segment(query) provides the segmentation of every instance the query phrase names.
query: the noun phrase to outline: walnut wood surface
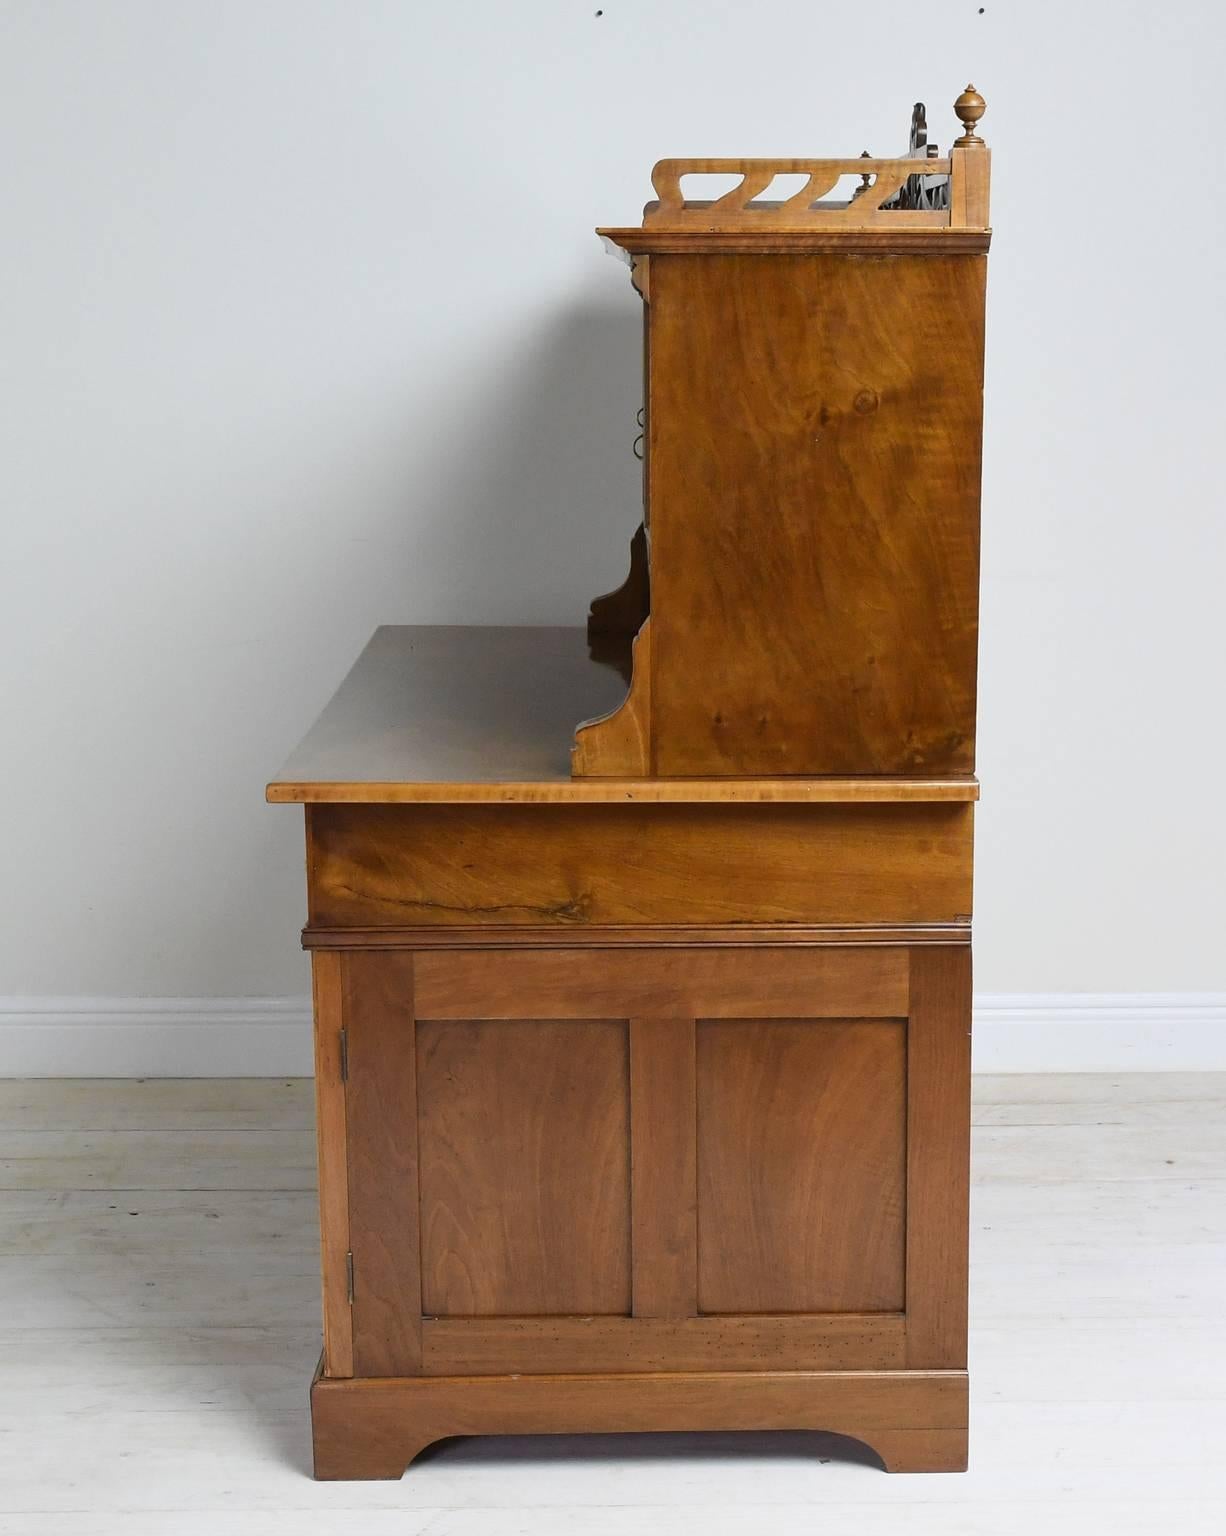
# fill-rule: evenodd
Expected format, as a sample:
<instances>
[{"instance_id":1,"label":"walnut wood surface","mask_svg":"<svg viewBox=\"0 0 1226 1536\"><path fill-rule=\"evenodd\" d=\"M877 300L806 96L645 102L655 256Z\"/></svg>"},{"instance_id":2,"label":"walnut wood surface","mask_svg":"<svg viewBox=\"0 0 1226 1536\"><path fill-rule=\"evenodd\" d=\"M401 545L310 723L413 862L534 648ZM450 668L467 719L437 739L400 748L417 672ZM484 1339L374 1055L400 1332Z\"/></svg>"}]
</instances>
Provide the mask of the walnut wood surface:
<instances>
[{"instance_id":1,"label":"walnut wood surface","mask_svg":"<svg viewBox=\"0 0 1226 1536\"><path fill-rule=\"evenodd\" d=\"M479 1009L468 1019L439 1022L432 1017L432 993L420 984L417 1002L422 1289L422 1306L429 1316L629 1313L631 1304L628 1025L623 1021L520 1019L488 1023Z\"/></svg>"},{"instance_id":2,"label":"walnut wood surface","mask_svg":"<svg viewBox=\"0 0 1226 1536\"><path fill-rule=\"evenodd\" d=\"M461 626L386 626L379 628L319 718L268 788L269 799L309 799L308 786L323 784L421 784L448 788L515 783L547 785L570 781L569 753L576 723L616 708L627 691L617 667L593 661L582 629Z\"/></svg>"},{"instance_id":3,"label":"walnut wood surface","mask_svg":"<svg viewBox=\"0 0 1226 1536\"><path fill-rule=\"evenodd\" d=\"M517 950L420 953L415 962L418 1017L436 1019L547 1017L570 1019L639 1018L755 1019L806 1015L815 1018L876 1018L905 1016L908 1010L908 956L906 950L838 948L784 949L769 951L746 949L664 952L653 950Z\"/></svg>"},{"instance_id":4,"label":"walnut wood surface","mask_svg":"<svg viewBox=\"0 0 1226 1536\"><path fill-rule=\"evenodd\" d=\"M602 1405L620 1400L615 1380L681 1381L687 1371L742 1371L753 1401L764 1368L871 1371L965 1356L967 1022L970 990L966 947L790 946L524 948L366 951L323 958L339 968L351 1059L346 1111L354 1278L354 1369L358 1377L468 1379L473 1402L504 1372L553 1383L557 1429L597 1427L559 1382L603 1380ZM328 1433L346 1447L330 1465L376 1475L348 1437L367 1434L361 1399L346 1398ZM413 1432L422 1442L449 1433L451 1396L418 1398ZM498 1388L487 1425L501 1432L530 1427ZM929 1456L929 1424L900 1407L896 1429ZM649 1392L624 1427L651 1427L658 1398ZM957 1463L957 1437L942 1436L940 1466ZM322 1007L320 1030L335 1023L335 1008Z\"/></svg>"},{"instance_id":5,"label":"walnut wood surface","mask_svg":"<svg viewBox=\"0 0 1226 1536\"><path fill-rule=\"evenodd\" d=\"M991 160L990 151L982 145L960 148L955 146L950 153L953 170L951 181L951 219L954 224L971 227L987 226L989 216L989 195Z\"/></svg>"},{"instance_id":6,"label":"walnut wood surface","mask_svg":"<svg viewBox=\"0 0 1226 1536\"><path fill-rule=\"evenodd\" d=\"M899 804L862 806L718 805L646 806L312 806L307 824L310 925L325 928L420 925L583 928L590 924L892 924L955 922L971 913L972 807L963 805Z\"/></svg>"},{"instance_id":7,"label":"walnut wood surface","mask_svg":"<svg viewBox=\"0 0 1226 1536\"><path fill-rule=\"evenodd\" d=\"M806 254L836 252L843 255L938 254L986 254L991 244L991 231L980 228L872 228L840 230L800 229L756 230L742 226L714 231L699 227L648 226L600 227L596 232L612 248L625 252L637 265L659 255L686 254Z\"/></svg>"},{"instance_id":8,"label":"walnut wood surface","mask_svg":"<svg viewBox=\"0 0 1226 1536\"><path fill-rule=\"evenodd\" d=\"M631 256L645 311L644 514L625 585L592 605L589 630L381 629L267 795L307 804L309 929L314 958L326 1353L312 1396L317 1476L395 1477L428 1442L453 1434L811 1427L861 1437L896 1471L965 1467L971 876L984 277L991 159L973 131L984 103L969 87L957 104L966 133L948 157L949 205L916 207L911 179L947 162L735 162L741 184L709 205L684 200L681 174L730 168L723 162L660 162L644 231L608 231ZM845 170L877 176L850 204L812 206ZM775 171L806 172L806 188L776 207L760 200Z\"/></svg>"},{"instance_id":9,"label":"walnut wood surface","mask_svg":"<svg viewBox=\"0 0 1226 1536\"><path fill-rule=\"evenodd\" d=\"M445 950L332 957L343 970L350 1043L349 1158L355 1279L355 1368L363 1375L498 1367L537 1338L556 1370L583 1334L529 1329L523 1320L611 1314L642 1322L763 1313L841 1317L854 1347L866 1313L905 1314L907 1360L958 1357L965 1340L964 1267L968 984L965 948L784 947ZM657 1330L600 1334L602 1359L661 1360L675 1347L687 1366L720 1366L730 1338L747 1360L749 1335ZM451 1317L457 1328L435 1338L442 1354L425 1363L422 1317ZM508 1319L507 1330L478 1330L466 1357L459 1324L464 1318Z\"/></svg>"},{"instance_id":10,"label":"walnut wood surface","mask_svg":"<svg viewBox=\"0 0 1226 1536\"><path fill-rule=\"evenodd\" d=\"M358 1376L393 1375L419 1371L421 1362L418 1221L418 1187L412 954L377 955L358 953L343 957L348 1057L347 1112L350 1226L355 1278L353 1301L354 1372Z\"/></svg>"},{"instance_id":11,"label":"walnut wood surface","mask_svg":"<svg viewBox=\"0 0 1226 1536\"><path fill-rule=\"evenodd\" d=\"M269 784L266 796L270 803L315 804L435 804L808 804L963 803L980 800L979 780L972 776L850 778L846 777L700 778L648 779L607 775L543 781L419 782L381 780Z\"/></svg>"},{"instance_id":12,"label":"walnut wood surface","mask_svg":"<svg viewBox=\"0 0 1226 1536\"><path fill-rule=\"evenodd\" d=\"M661 775L969 774L974 758L984 261L979 257L893 256L870 260L822 254L801 256L672 256L655 259L651 308L652 742L654 770Z\"/></svg>"},{"instance_id":13,"label":"walnut wood surface","mask_svg":"<svg viewBox=\"0 0 1226 1536\"><path fill-rule=\"evenodd\" d=\"M631 675L628 695L615 710L601 717L577 725L571 757L572 771L574 775L637 779L652 774L652 624L647 618L633 641L631 649Z\"/></svg>"},{"instance_id":14,"label":"walnut wood surface","mask_svg":"<svg viewBox=\"0 0 1226 1536\"><path fill-rule=\"evenodd\" d=\"M747 926L723 925L628 924L609 926L595 924L564 930L567 947L597 949L651 947L663 949L739 946L769 950L778 946L865 947L966 946L970 944L970 922L966 919L947 923L902 925L808 925L800 924ZM305 949L505 949L509 936L503 927L472 924L449 926L395 926L340 928L310 926L302 931ZM514 928L513 939L516 948L555 948L559 942L558 926L527 925Z\"/></svg>"},{"instance_id":15,"label":"walnut wood surface","mask_svg":"<svg viewBox=\"0 0 1226 1536\"><path fill-rule=\"evenodd\" d=\"M428 1319L423 1323L423 1371L431 1375L485 1375L519 1371L532 1374L593 1371L882 1369L901 1368L905 1363L905 1322L901 1314L877 1314L644 1317L563 1317Z\"/></svg>"},{"instance_id":16,"label":"walnut wood surface","mask_svg":"<svg viewBox=\"0 0 1226 1536\"><path fill-rule=\"evenodd\" d=\"M904 1301L904 1177L906 1138L906 1026L898 1018L850 1022L803 1020L700 1020L697 1032L699 1211L698 1302L703 1313L835 1313L901 1309Z\"/></svg>"},{"instance_id":17,"label":"walnut wood surface","mask_svg":"<svg viewBox=\"0 0 1226 1536\"><path fill-rule=\"evenodd\" d=\"M404 803L525 802L529 803L786 802L972 801L979 797L974 776L846 778L700 779L686 781L573 779L570 755L576 724L617 708L627 696L617 657L594 660L582 629L466 626L385 626L378 630L317 721L265 791L275 803Z\"/></svg>"},{"instance_id":18,"label":"walnut wood surface","mask_svg":"<svg viewBox=\"0 0 1226 1536\"><path fill-rule=\"evenodd\" d=\"M916 172L942 176L951 172L951 160L936 158L918 163L912 158L877 158L865 156L854 159L685 158L660 160L652 170L652 183L659 199L644 208L644 228L745 231L760 234L786 229L843 231L876 228L886 231L937 230L950 226L950 209L888 209L883 207ZM683 194L682 177L695 174L740 175L740 183L713 201L688 201ZM805 175L805 185L787 198L772 200L768 195L777 176ZM855 198L825 200L843 178L865 178Z\"/></svg>"},{"instance_id":19,"label":"walnut wood surface","mask_svg":"<svg viewBox=\"0 0 1226 1536\"><path fill-rule=\"evenodd\" d=\"M862 1439L876 1451L889 1471L950 1471L966 1467L967 1379L963 1372L888 1372L816 1373L796 1372L543 1375L336 1381L317 1378L311 1389L316 1478L399 1478L408 1464L431 1442L451 1435L702 1430L823 1429Z\"/></svg>"},{"instance_id":20,"label":"walnut wood surface","mask_svg":"<svg viewBox=\"0 0 1226 1536\"><path fill-rule=\"evenodd\" d=\"M353 1374L352 1310L349 1303L347 1259L350 1237L345 1084L342 1080L343 974L345 962L340 954L321 952L311 957L315 1020L314 1043L317 1146L320 1221L324 1354L326 1375L345 1378Z\"/></svg>"},{"instance_id":21,"label":"walnut wood surface","mask_svg":"<svg viewBox=\"0 0 1226 1536\"><path fill-rule=\"evenodd\" d=\"M919 1368L965 1368L967 1347L971 1045L971 957L969 949L916 952L911 956L911 991L907 1057L909 1090L907 1136L907 1364Z\"/></svg>"},{"instance_id":22,"label":"walnut wood surface","mask_svg":"<svg viewBox=\"0 0 1226 1536\"><path fill-rule=\"evenodd\" d=\"M695 1064L695 1026L693 1017L633 1017L630 1024L631 1160L632 1193L632 1310L635 1318L688 1318L697 1312L697 1244Z\"/></svg>"}]
</instances>

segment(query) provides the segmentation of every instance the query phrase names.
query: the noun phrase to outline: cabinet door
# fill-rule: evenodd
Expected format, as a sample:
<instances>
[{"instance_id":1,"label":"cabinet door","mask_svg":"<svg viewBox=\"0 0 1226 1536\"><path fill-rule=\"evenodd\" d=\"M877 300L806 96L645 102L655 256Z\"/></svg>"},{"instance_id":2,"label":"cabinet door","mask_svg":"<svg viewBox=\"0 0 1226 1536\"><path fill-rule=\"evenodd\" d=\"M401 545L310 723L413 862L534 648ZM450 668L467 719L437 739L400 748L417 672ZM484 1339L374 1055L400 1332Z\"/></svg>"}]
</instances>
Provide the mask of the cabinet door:
<instances>
[{"instance_id":1,"label":"cabinet door","mask_svg":"<svg viewBox=\"0 0 1226 1536\"><path fill-rule=\"evenodd\" d=\"M341 960L348 1063L346 1101L354 1375L734 1369L874 1369L964 1364L969 981L965 949L744 947L496 949L350 953Z\"/></svg>"}]
</instances>

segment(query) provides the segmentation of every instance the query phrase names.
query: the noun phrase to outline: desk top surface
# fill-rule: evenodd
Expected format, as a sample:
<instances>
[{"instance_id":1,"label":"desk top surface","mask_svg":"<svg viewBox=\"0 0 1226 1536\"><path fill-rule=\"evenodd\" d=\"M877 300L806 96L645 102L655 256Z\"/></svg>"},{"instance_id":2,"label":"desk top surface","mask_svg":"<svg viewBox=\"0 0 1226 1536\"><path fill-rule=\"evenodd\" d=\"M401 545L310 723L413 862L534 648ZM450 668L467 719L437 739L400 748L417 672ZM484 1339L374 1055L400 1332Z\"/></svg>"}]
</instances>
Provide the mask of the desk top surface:
<instances>
[{"instance_id":1,"label":"desk top surface","mask_svg":"<svg viewBox=\"0 0 1226 1536\"><path fill-rule=\"evenodd\" d=\"M617 708L627 692L617 668L592 659L581 628L454 626L385 626L378 629L328 705L267 788L267 800L280 803L641 802L751 801L774 802L968 801L979 797L975 778L909 779L887 778L640 779L571 778L570 753L576 725Z\"/></svg>"}]
</instances>

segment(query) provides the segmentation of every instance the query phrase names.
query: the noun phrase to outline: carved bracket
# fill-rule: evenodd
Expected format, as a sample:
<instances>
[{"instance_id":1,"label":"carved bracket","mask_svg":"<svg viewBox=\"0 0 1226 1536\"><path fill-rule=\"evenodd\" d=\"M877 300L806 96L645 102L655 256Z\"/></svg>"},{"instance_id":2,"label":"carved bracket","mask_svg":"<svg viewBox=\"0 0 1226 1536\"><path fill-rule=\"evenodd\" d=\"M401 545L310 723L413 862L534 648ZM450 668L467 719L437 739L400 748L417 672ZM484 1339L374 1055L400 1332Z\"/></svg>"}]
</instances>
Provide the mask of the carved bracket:
<instances>
[{"instance_id":1,"label":"carved bracket","mask_svg":"<svg viewBox=\"0 0 1226 1536\"><path fill-rule=\"evenodd\" d=\"M650 610L650 590L647 542L644 525L640 524L631 540L629 571L621 586L592 600L587 621L587 632L589 641L600 635L621 635L628 639L638 633Z\"/></svg>"},{"instance_id":2,"label":"carved bracket","mask_svg":"<svg viewBox=\"0 0 1226 1536\"><path fill-rule=\"evenodd\" d=\"M581 723L576 730L572 754L572 776L625 777L646 777L651 775L650 710L651 656L650 647L651 620L647 617L634 641L631 684L627 697L617 709L601 717Z\"/></svg>"}]
</instances>

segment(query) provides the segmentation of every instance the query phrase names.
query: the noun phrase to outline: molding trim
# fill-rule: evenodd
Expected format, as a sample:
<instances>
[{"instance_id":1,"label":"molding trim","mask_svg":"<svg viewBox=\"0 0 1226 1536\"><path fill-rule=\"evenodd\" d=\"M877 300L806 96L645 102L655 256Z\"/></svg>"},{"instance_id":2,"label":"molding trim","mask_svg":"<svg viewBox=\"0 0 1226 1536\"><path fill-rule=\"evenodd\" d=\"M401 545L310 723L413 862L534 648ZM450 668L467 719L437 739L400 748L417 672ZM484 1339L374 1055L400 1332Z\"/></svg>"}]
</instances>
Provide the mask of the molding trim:
<instances>
[{"instance_id":1,"label":"molding trim","mask_svg":"<svg viewBox=\"0 0 1226 1536\"><path fill-rule=\"evenodd\" d=\"M786 947L835 945L874 946L969 945L972 937L970 921L892 926L860 925L850 926L789 924L767 925L624 924L542 925L458 925L353 927L335 928L308 926L302 930L302 946L308 950L375 949L514 949L564 946L568 948L780 946Z\"/></svg>"},{"instance_id":2,"label":"molding trim","mask_svg":"<svg viewBox=\"0 0 1226 1536\"><path fill-rule=\"evenodd\" d=\"M973 1069L979 1073L1226 1071L1226 992L1186 993L978 994L974 1001Z\"/></svg>"},{"instance_id":3,"label":"molding trim","mask_svg":"<svg viewBox=\"0 0 1226 1536\"><path fill-rule=\"evenodd\" d=\"M203 998L0 997L0 1077L251 1077L310 1076L313 1070L309 999L305 997L207 999ZM981 1073L1183 1071L1226 1071L1226 992L1214 993L980 994L974 1004L974 1069Z\"/></svg>"},{"instance_id":4,"label":"molding trim","mask_svg":"<svg viewBox=\"0 0 1226 1536\"><path fill-rule=\"evenodd\" d=\"M283 998L0 997L0 1077L251 1077L312 1076L314 1067L309 997Z\"/></svg>"}]
</instances>

